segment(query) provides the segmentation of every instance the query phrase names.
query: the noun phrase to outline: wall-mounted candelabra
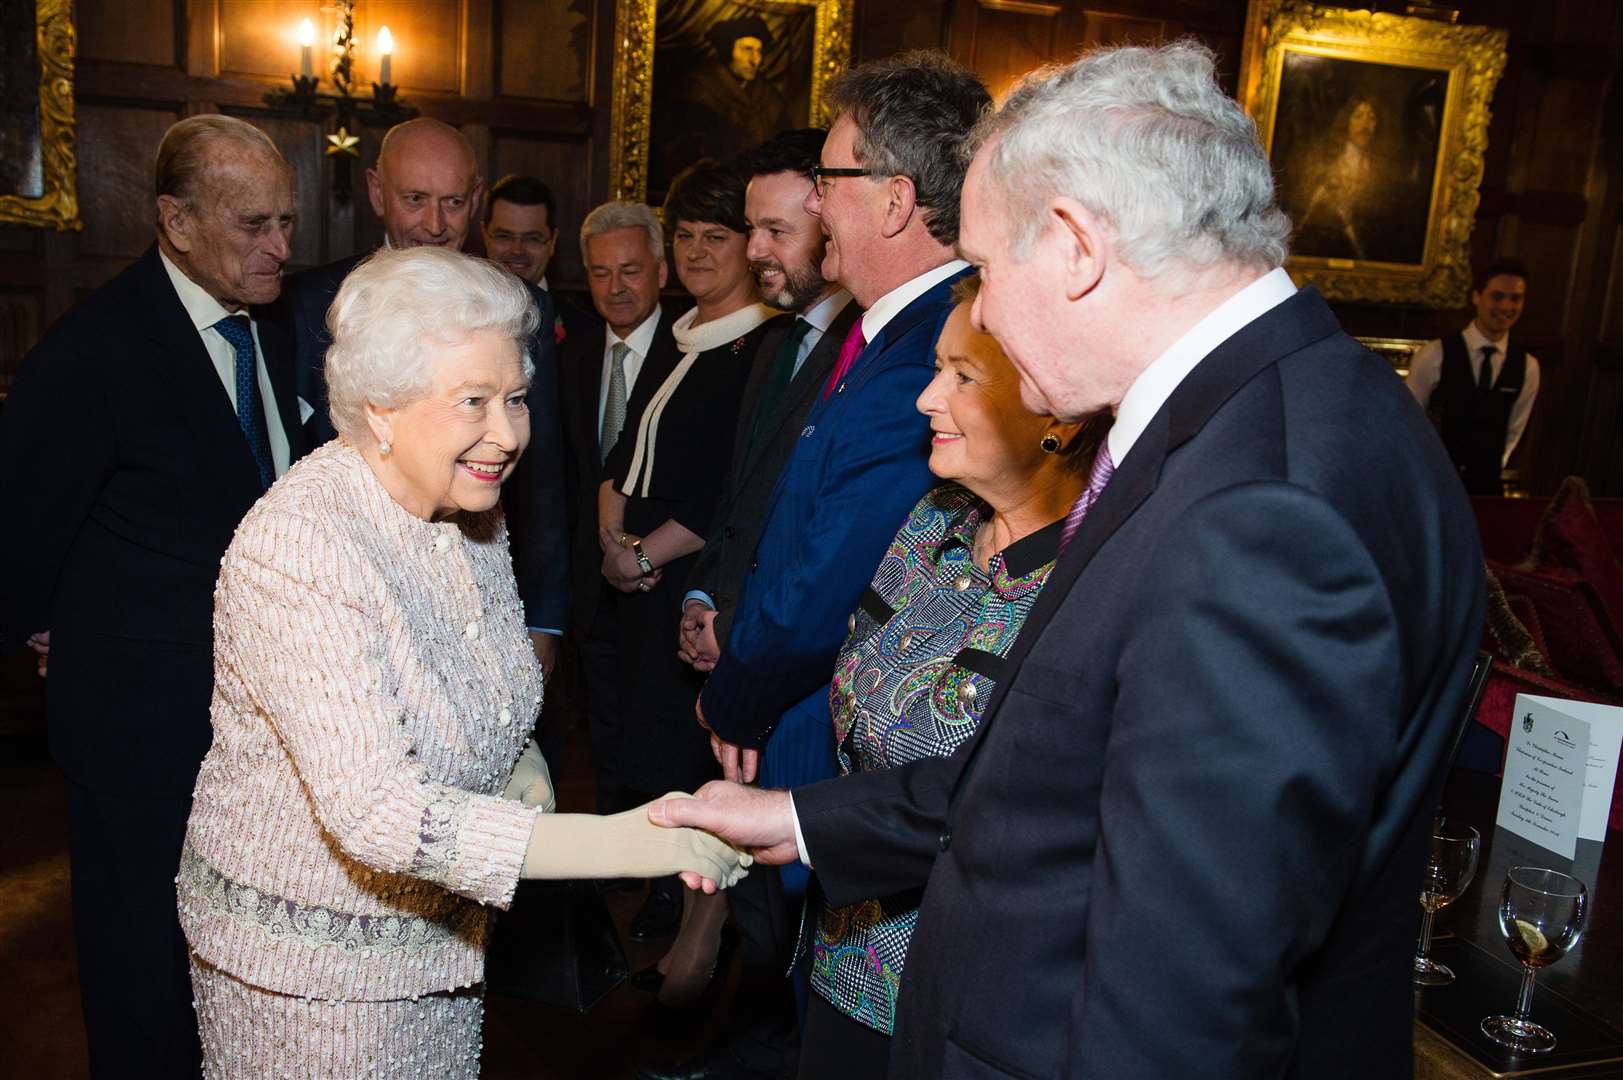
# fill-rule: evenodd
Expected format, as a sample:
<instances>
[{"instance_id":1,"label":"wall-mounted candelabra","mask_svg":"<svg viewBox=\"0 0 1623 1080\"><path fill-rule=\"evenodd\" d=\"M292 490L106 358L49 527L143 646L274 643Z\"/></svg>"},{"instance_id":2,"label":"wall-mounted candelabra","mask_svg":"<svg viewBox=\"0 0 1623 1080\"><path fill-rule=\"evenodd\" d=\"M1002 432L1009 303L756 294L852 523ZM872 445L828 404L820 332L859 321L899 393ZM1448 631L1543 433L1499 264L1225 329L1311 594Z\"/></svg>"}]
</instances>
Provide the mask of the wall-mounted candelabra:
<instances>
[{"instance_id":1,"label":"wall-mounted candelabra","mask_svg":"<svg viewBox=\"0 0 1623 1080\"><path fill-rule=\"evenodd\" d=\"M278 88L264 95L264 102L278 113L320 120L333 128L326 135L326 155L334 159L333 192L340 201L348 201L352 194L351 159L359 159L360 125L364 119L385 127L417 115L417 110L406 103L391 80L394 40L387 26L381 27L378 34L379 81L371 84L371 98L356 97L352 88L356 43L354 33L354 0L340 0L328 10L335 11L335 26L327 72L335 91L330 93L320 90L321 79L313 74L313 52L316 33L314 23L306 18L299 27L300 72L290 76L292 90Z\"/></svg>"}]
</instances>

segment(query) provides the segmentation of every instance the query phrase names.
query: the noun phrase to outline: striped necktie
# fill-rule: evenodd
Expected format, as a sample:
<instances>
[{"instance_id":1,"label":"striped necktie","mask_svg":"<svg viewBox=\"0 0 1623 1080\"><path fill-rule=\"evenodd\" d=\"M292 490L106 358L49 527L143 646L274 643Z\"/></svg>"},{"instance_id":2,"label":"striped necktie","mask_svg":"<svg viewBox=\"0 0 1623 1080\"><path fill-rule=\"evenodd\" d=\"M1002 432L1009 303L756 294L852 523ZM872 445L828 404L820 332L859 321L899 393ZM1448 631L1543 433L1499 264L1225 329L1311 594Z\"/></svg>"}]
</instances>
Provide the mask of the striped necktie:
<instances>
[{"instance_id":1,"label":"striped necktie","mask_svg":"<svg viewBox=\"0 0 1623 1080\"><path fill-rule=\"evenodd\" d=\"M1076 532L1085 516L1097 500L1112 476L1115 468L1107 443L1101 443L1091 469L1088 484L1067 515L1062 532L1059 551L1063 552Z\"/></svg>"}]
</instances>

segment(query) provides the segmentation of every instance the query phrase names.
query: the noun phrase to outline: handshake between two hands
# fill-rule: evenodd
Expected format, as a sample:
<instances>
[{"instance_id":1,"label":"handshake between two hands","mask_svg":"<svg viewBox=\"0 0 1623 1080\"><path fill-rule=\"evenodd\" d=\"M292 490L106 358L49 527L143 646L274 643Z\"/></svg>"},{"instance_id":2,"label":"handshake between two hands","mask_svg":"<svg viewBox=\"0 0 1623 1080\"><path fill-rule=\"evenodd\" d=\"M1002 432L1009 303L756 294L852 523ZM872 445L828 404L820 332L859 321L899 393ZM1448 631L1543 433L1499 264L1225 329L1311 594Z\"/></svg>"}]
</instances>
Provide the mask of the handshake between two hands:
<instances>
[{"instance_id":1,"label":"handshake between two hands","mask_svg":"<svg viewBox=\"0 0 1623 1080\"><path fill-rule=\"evenodd\" d=\"M502 796L543 810L534 827L521 874L526 878L656 877L677 872L689 887L711 893L738 883L755 860L774 865L789 863L798 857L790 797L785 791L766 791L727 781L710 782L693 795L676 792L640 807L616 815L554 814L556 799L546 762L532 739L521 756Z\"/></svg>"}]
</instances>

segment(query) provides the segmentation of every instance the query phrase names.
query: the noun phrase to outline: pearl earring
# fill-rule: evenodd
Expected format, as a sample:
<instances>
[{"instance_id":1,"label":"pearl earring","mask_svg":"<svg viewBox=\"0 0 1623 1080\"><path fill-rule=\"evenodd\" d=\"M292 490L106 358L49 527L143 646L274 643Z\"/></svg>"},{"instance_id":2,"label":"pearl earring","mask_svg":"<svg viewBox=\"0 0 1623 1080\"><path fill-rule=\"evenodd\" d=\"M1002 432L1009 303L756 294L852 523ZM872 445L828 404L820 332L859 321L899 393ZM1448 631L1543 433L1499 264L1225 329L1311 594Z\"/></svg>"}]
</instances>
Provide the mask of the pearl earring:
<instances>
[{"instance_id":1,"label":"pearl earring","mask_svg":"<svg viewBox=\"0 0 1623 1080\"><path fill-rule=\"evenodd\" d=\"M388 440L379 441L378 450L381 455L388 455L391 450L391 444Z\"/></svg>"},{"instance_id":2,"label":"pearl earring","mask_svg":"<svg viewBox=\"0 0 1623 1080\"><path fill-rule=\"evenodd\" d=\"M1061 441L1057 435L1051 432L1042 437L1040 443L1040 447L1046 454L1056 454L1061 447Z\"/></svg>"}]
</instances>

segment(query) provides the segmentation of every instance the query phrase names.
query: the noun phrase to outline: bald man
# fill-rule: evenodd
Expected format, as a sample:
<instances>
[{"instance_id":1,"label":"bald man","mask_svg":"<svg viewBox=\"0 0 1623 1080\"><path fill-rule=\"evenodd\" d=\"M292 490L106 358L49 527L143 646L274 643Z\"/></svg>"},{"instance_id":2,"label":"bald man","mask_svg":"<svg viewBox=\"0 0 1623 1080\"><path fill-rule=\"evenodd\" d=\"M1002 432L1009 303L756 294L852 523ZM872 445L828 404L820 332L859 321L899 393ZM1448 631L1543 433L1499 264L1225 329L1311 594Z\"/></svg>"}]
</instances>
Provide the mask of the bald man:
<instances>
[{"instance_id":1,"label":"bald man","mask_svg":"<svg viewBox=\"0 0 1623 1080\"><path fill-rule=\"evenodd\" d=\"M551 674L568 607L568 539L553 329L555 309L547 293L526 282L540 313L540 328L529 348L536 369L530 392L531 442L503 493L515 571L533 645L547 675ZM432 118L415 118L391 128L383 137L376 165L366 171L369 202L384 225L385 246L399 248L429 245L461 250L477 215L484 188L473 149L461 131ZM327 409L323 362L330 342L325 316L344 278L372 252L368 251L291 276L276 311L296 342L299 393L314 409L306 426L307 443L313 448L336 436Z\"/></svg>"}]
</instances>

